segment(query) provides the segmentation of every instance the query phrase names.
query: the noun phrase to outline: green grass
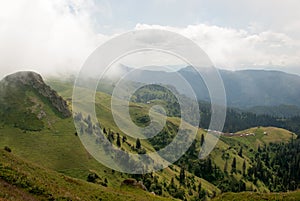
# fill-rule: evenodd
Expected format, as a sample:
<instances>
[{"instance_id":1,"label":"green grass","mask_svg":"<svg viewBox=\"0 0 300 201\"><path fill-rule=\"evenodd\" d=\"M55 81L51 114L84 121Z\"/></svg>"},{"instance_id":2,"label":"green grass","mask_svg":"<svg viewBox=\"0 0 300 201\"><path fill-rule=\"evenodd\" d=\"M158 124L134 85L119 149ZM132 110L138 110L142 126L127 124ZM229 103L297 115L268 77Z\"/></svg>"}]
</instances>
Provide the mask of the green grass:
<instances>
[{"instance_id":1,"label":"green grass","mask_svg":"<svg viewBox=\"0 0 300 201\"><path fill-rule=\"evenodd\" d=\"M119 185L125 177L118 173L115 175L109 174L111 170L103 166L94 159L85 149L81 143L80 139L75 134L75 130L72 117L64 119L57 116L55 111L45 102L41 98L30 92L31 93L26 93L28 97L35 99L35 104L40 106L41 110L45 111L46 115L42 120L44 127L41 131L36 132L32 131L24 131L6 124L2 125L0 129L0 147L8 146L12 149L14 153L21 157L48 168L64 173L70 176L86 180L88 173L92 170L97 171L100 176L108 179L110 185Z\"/></svg>"},{"instance_id":2,"label":"green grass","mask_svg":"<svg viewBox=\"0 0 300 201\"><path fill-rule=\"evenodd\" d=\"M83 188L90 188L103 193L103 200L122 200L121 197L128 193L128 200L143 200L160 199L157 197L152 197L144 192L137 192L136 199L130 195L136 193L137 189L120 189L119 187L122 181L130 176L128 175L115 172L105 167L95 160L84 148L78 136L75 135L75 130L72 118L61 119L50 105L40 97L30 91L25 94L30 100L34 100L32 104L26 105L29 107L39 106L36 112L40 110L45 111L46 115L42 120L44 127L39 131L24 131L5 123L0 123L0 147L9 146L12 150L14 154L31 162L29 163L20 161L30 167L38 172L41 171L40 175L36 175L32 172L29 173L34 176L41 176L46 181L38 181L40 186L44 187L50 185L50 192L54 191L55 196L59 196L70 195L67 193L56 192L54 188L63 189L67 186L67 192L76 194L83 195L80 191L87 193L91 192ZM238 132L237 135L241 133L252 132L256 134L255 136L241 137L221 137L217 145L211 154L214 162L222 171L226 162L222 156L224 153L228 154L228 172L231 172L231 161L235 156L237 160L237 169L241 171L243 162L245 159L247 168L251 166L251 157L253 157L251 150L256 150L258 146L267 143L287 142L295 135L283 129L269 127L262 127L258 128L252 128L245 131ZM96 108L97 116L101 124L115 132L125 135L116 125L113 119L110 108L111 98L109 94L101 92L97 92L96 97ZM130 103L130 112L132 120L135 121L141 117L147 116L151 106L160 101L155 101L150 104L136 103ZM72 83L51 80L50 83L64 98L68 99L70 104L72 92ZM168 183L174 178L179 175L180 168L174 165L173 168L167 168L154 174L159 177L159 180ZM101 179L107 178L109 188L106 188L84 182L91 171L97 173ZM195 183L197 184L201 181L203 188L210 194L216 193L219 194L220 190L212 184L200 178L195 177ZM142 140L142 147L149 152L155 151L153 147L147 140ZM180 119L176 117L168 117L167 120L169 124L177 126L181 123ZM15 191L19 191L20 196L35 197L22 188L18 187ZM20 176L18 169L26 171L28 170L18 163L12 173ZM261 185L253 187L260 192L269 192L265 186ZM204 129L199 129L196 138L199 140L202 134L206 135ZM20 159L4 152L3 156L7 158L12 157L17 163ZM241 146L244 147L244 157L242 158L237 154ZM127 136L129 144L135 145L135 139L131 137ZM77 185L73 186L63 179L68 177L72 184L75 180ZM3 198L8 191L7 188L0 191L5 193L0 194ZM248 189L255 184L248 181L246 185ZM126 145L121 145L125 150L130 151L130 147ZM238 172L234 177L241 179L242 175ZM35 167L32 163L37 164L42 167ZM78 178L73 180L67 176ZM175 178L175 183L179 185L178 181ZM10 164L3 159L3 163ZM226 194L223 196L231 196L231 194ZM188 172L186 176L192 176ZM165 192L164 196L170 196ZM82 187L77 186L78 182ZM265 131L269 135L264 135ZM51 183L47 183L50 179Z\"/></svg>"},{"instance_id":3,"label":"green grass","mask_svg":"<svg viewBox=\"0 0 300 201\"><path fill-rule=\"evenodd\" d=\"M30 162L25 161L14 155L3 150L0 150L0 183L5 185L0 185L0 200L18 200L22 201L31 199L38 200L84 200L88 201L99 200L106 200L110 201L117 200L123 200L130 201L139 200L143 201L158 200L174 200L156 196L139 189L131 187L121 187L120 185L112 187L105 187L69 177L51 170L35 165Z\"/></svg>"},{"instance_id":4,"label":"green grass","mask_svg":"<svg viewBox=\"0 0 300 201\"><path fill-rule=\"evenodd\" d=\"M222 136L219 141L217 145L211 155L214 161L219 168L223 170L225 165L225 160L222 156L225 152L228 157L228 164L227 169L230 174L231 168L231 164L234 157L236 158L237 162L237 170L242 172L242 166L245 159L247 169L252 166L251 161L255 156L253 155L260 145L262 148L265 144L274 143L286 143L290 141L294 137L295 139L295 134L291 133L291 132L284 129L272 127L256 127L245 130L237 132L233 137L228 137ZM246 181L246 189L250 190L250 189L254 188L259 192L269 192L269 189L260 182L258 185L254 185L252 182ZM244 134L247 133L254 133L256 136L245 136L241 137L240 134ZM243 157L239 157L238 153L241 147L243 147ZM238 173L233 175L238 179L242 179L242 175L238 172ZM263 133L266 132L266 134Z\"/></svg>"},{"instance_id":5,"label":"green grass","mask_svg":"<svg viewBox=\"0 0 300 201\"><path fill-rule=\"evenodd\" d=\"M75 135L74 123L72 118L61 118L51 106L48 102L31 91L27 91L25 94L32 103L28 106L34 107L37 113L42 109L47 115L41 120L44 125L43 129L37 132L31 131L24 131L18 128L5 124L0 127L0 148L6 146L10 147L14 154L31 162L34 164L38 164L42 167L56 171L65 175L83 180L86 180L88 175L91 171L97 173L102 180L107 178L109 188L119 187L122 181L131 176L121 173L115 172L103 166L88 153L83 146L78 136ZM122 133L117 127L114 122L110 110L110 95L101 92L97 92L97 101L96 110L101 123L116 132ZM168 184L170 180L180 174L177 166L175 171L167 168L154 174L159 177L159 180L165 180ZM144 104L131 103L131 112L140 115L147 115L150 105ZM196 184L202 180L203 186L209 193L215 192L220 193L219 189L205 180L195 177ZM66 98L70 97L70 83L63 84L55 83L57 88L61 90L60 94ZM149 152L155 150L149 142L142 139L142 146ZM136 143L134 138L128 137L128 141L133 145ZM170 122L180 123L177 118L170 118ZM128 150L131 148L125 145L124 148ZM165 196L171 196L166 193Z\"/></svg>"},{"instance_id":6,"label":"green grass","mask_svg":"<svg viewBox=\"0 0 300 201\"><path fill-rule=\"evenodd\" d=\"M252 192L232 193L225 193L221 195L214 199L212 200L215 201L241 201L239 200L248 201L296 201L300 200L300 191L294 191L296 192L280 193L256 193Z\"/></svg>"},{"instance_id":7,"label":"green grass","mask_svg":"<svg viewBox=\"0 0 300 201\"><path fill-rule=\"evenodd\" d=\"M267 144L271 142L275 143L280 142L288 142L294 134L286 130L277 128L269 127L266 128L262 127L259 128L252 128L242 131L236 133L235 137L221 137L217 145L211 154L211 156L215 164L222 170L224 169L225 161L222 156L224 153L228 155L228 171L230 174L231 168L231 163L234 157L237 159L237 170L242 171L242 165L245 159L247 168L251 167L251 157L253 157L253 150L256 150L259 145ZM111 96L105 93L101 92L97 92L96 101L96 109L98 116L100 122L107 127L112 129L113 131L118 132L124 135L118 128L115 124L111 114L110 108ZM157 101L151 101L151 104L135 103L130 103L130 113L133 120L139 117L147 115L149 110L152 105L158 103ZM251 189L253 187L260 192L268 192L269 190L263 185L256 186L250 182L246 182L247 189ZM180 119L176 117L168 117L168 121L174 125L180 125ZM153 150L152 146L146 141L142 141L143 146L149 151ZM255 136L241 137L238 135L242 133L255 133ZM206 135L204 130L200 129L198 131L197 139L199 140L202 134ZM238 156L239 147L243 147L244 157ZM166 180L171 181L169 180L177 174L170 171L167 173L172 176L167 177ZM242 175L239 173L233 175L238 179L242 179ZM135 144L135 139L128 137L131 144ZM212 191L213 188L208 187L208 191ZM267 135L264 135L264 132L267 132Z\"/></svg>"}]
</instances>

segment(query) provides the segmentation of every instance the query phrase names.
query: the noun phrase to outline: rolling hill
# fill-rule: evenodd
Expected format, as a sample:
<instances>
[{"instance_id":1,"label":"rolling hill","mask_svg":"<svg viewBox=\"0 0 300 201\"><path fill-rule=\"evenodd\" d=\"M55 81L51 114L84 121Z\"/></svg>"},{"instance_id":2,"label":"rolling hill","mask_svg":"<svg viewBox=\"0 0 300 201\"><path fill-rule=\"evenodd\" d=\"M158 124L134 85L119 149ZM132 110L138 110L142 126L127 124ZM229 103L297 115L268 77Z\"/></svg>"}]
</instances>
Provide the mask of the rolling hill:
<instances>
[{"instance_id":1,"label":"rolling hill","mask_svg":"<svg viewBox=\"0 0 300 201\"><path fill-rule=\"evenodd\" d=\"M61 115L52 104L47 97L42 96L32 87L21 88L15 87L15 81L11 83L6 81L4 89L6 97L14 101L6 101L9 99L1 99L0 104L4 104L7 108L11 107L16 115L12 115L12 122L5 119L6 111L2 109L0 133L0 147L8 146L18 157L25 158L29 161L35 164L39 164L43 167L49 169L54 170L60 173L83 180L87 180L88 176L94 172L100 177L101 181L107 180L107 185L112 188L117 187L126 179L133 176L115 172L103 166L90 156L81 143L75 130L72 118ZM179 174L179 168L175 165L172 169L168 168L162 172L153 174L162 182L168 183ZM219 191L215 186L204 180L193 176L195 183L202 182L202 188L211 194ZM109 103L110 96L106 94L99 92L97 96L101 100L105 99L103 105L99 105L99 111L107 111L107 106ZM18 122L23 122L27 116L26 112L30 112L34 120L26 123L29 127L19 126ZM67 88L68 84L57 84L62 90L66 90L64 94L69 94L72 88ZM111 116L105 112L106 116L102 116L103 120L111 125ZM144 147L148 150L153 150L152 146L142 141ZM170 197L169 193L163 192L162 196ZM31 128L33 122L40 126ZM133 139L128 138L128 142L134 143ZM42 110L44 115L40 118L38 118ZM62 100L60 96L56 93L58 100ZM10 104L19 105L19 107L14 107ZM179 185L176 179L174 184ZM24 97L20 100L18 97ZM5 90L8 86L9 90Z\"/></svg>"},{"instance_id":2,"label":"rolling hill","mask_svg":"<svg viewBox=\"0 0 300 201\"><path fill-rule=\"evenodd\" d=\"M71 81L64 82L58 79L46 80L50 87L40 80L39 75L33 74L26 86L15 84L21 76L15 77L12 82L8 80L0 82L1 93L5 94L5 98L0 99L1 110L0 127L0 147L8 147L13 154L1 151L0 165L1 169L0 174L1 191L0 198L20 200L25 197L29 199L36 200L51 197L55 200L63 199L72 200L79 198L84 201L83 195L91 195L88 200L98 199L107 200L137 200L150 200L154 197L146 192L133 188L120 188L121 183L125 180L132 177L143 182L149 191L155 192L155 200L163 199L160 195L169 199L176 198L192 200L197 199L209 199L220 195L221 191L247 191L270 192L270 184L260 179L254 180L243 173L243 162L247 166L247 171L257 167L257 160L258 149L263 149L262 154L268 150L263 147L277 148L278 143L288 144L295 135L287 130L271 127L257 127L238 132L230 136L222 136L214 150L207 159L199 160L197 156L201 148L201 141L206 135L205 129L199 129L195 142L184 156L172 166L152 174L142 175L130 175L113 171L99 164L83 147L75 130L72 118L65 115L61 112L69 110L69 105L71 98L73 85ZM99 91L95 94L97 100L96 108L99 120L101 124L115 136L113 143L117 146L116 133L127 138L127 143L121 143L123 149L133 153L140 151L131 147L136 144L136 139L126 136L114 123L110 109L110 102L111 96L107 93ZM161 96L160 89L150 90L146 88L140 92L141 101L136 99L137 93L130 104L131 119L138 124L145 124L144 120L152 104L160 103L170 110L165 102L156 98ZM168 141L174 137L174 133L180 122L179 118L173 115L175 111L171 111L167 120L167 126L163 133L150 140L141 140L141 147L148 152L158 149L166 143L161 137ZM47 88L52 96L48 96L39 92L39 88L32 79L37 79L43 84L43 88ZM154 94L150 104L145 103L144 94ZM96 184L85 182L93 175L99 177ZM236 170L230 165L235 158L236 162ZM267 171L276 174L274 170L265 165ZM10 115L10 121L7 120L8 111L12 111L14 115ZM180 181L182 170L184 174L184 184ZM56 107L57 103L65 108L61 111ZM230 201L230 194L223 194ZM245 133L254 133L255 135L246 136ZM242 156L240 153L241 147L243 147ZM29 115L30 119L25 119Z\"/></svg>"},{"instance_id":3,"label":"rolling hill","mask_svg":"<svg viewBox=\"0 0 300 201\"><path fill-rule=\"evenodd\" d=\"M237 162L238 171L232 179L236 179L240 180L242 177L242 169L244 160L247 168L248 169L255 165L255 155L260 146L263 147L273 143L287 143L297 136L293 133L283 129L272 127L257 127L238 132L234 135L229 137L227 136L222 137L217 146L211 154L212 163L215 164L219 171L223 172L225 164L229 162L227 169L229 174L231 171L230 164L233 159L236 158ZM132 109L132 114L138 114L142 116L146 115L149 108L158 103L162 105L166 104L161 100L161 94L156 90L162 90L157 87L151 86L148 88L143 88L139 89L139 93L132 96L133 103L130 105ZM108 94L99 92L97 93L102 95L98 97L99 104L97 107L99 111L98 114L106 114L105 118L99 117L101 124L110 129L123 135L123 134L115 125L111 116L107 115L111 112L108 108L110 98ZM197 158L192 158L191 151L188 155L184 157L176 163L178 166L182 166L179 164L186 164L188 171L194 173L203 165L202 162L198 163ZM263 183L253 184L255 183L245 180L241 180L246 183L246 190L254 190L262 192L267 192L270 190ZM149 141L151 146L158 147L162 147L165 145L159 135ZM201 148L200 145L201 134L205 136L205 130L200 129L197 138L195 148L198 154ZM224 190L221 184L215 183L209 178L201 174L196 175L205 178ZM177 118L172 117L168 120L176 125L179 122ZM239 151L242 146L245 153L243 157L239 157ZM170 112L169 115L174 114L174 108L168 108L166 105L166 110ZM254 135L240 137L241 134L254 133ZM245 118L244 113L239 114L239 118ZM163 99L168 103L172 103L172 100ZM62 90L62 94L68 94L66 90ZM229 113L229 116L236 115L236 113ZM148 148L149 146L148 142L144 142ZM137 102L137 94L139 98ZM146 103L150 101L150 104Z\"/></svg>"}]
</instances>

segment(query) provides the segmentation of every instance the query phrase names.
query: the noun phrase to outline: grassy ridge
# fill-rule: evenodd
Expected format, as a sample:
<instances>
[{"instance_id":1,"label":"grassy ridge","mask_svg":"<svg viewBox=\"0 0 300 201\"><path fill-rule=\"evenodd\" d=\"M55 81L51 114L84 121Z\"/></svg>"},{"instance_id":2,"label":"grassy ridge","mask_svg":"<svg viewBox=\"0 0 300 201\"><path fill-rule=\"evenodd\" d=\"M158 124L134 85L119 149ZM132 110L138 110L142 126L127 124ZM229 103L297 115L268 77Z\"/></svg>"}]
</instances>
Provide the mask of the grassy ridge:
<instances>
[{"instance_id":1,"label":"grassy ridge","mask_svg":"<svg viewBox=\"0 0 300 201\"><path fill-rule=\"evenodd\" d=\"M86 200L92 200L97 198L101 198L105 200L123 200L119 197L125 196L127 200L141 200L146 199L161 199L157 196L153 198L144 192L136 192L136 189L120 189L119 186L124 179L129 177L129 175L114 172L100 164L87 153L75 132L72 118L63 119L58 116L48 103L30 91L25 94L28 100L34 100L27 107L34 107L40 104L39 108L45 111L46 115L42 120L44 126L39 132L29 131L24 131L10 125L4 124L0 125L0 147L9 146L13 151L13 153L34 163L39 164L47 169L24 162L28 167L28 171L32 169L42 173L37 174L30 172L32 176L28 181L25 178L24 182L34 185L36 181L33 177L42 177L45 183L38 180L37 192L41 191L42 195L38 194L38 198L47 198L49 192L53 195L55 199L76 199L76 197L63 197L75 194L84 200L81 196L91 193L87 188L100 192L100 194L91 194L96 196ZM273 128L261 128L252 128L241 133L252 132L256 134L255 136L243 137L222 137L211 154L214 163L223 171L225 162L223 155L228 154L229 162L235 157L237 160L237 169L241 171L243 162L245 159L247 167L251 167L251 157L253 157L251 150L257 149L258 145L274 142L288 142L293 134L283 129ZM0 170L1 174L7 174L10 179L0 180L4 184L9 180L8 187L0 191L7 192L9 188L15 188L11 184L17 185L16 191L19 191L20 196L27 196L31 199L37 198L30 193L31 189L23 188L25 186L18 186L17 181L11 180L15 174L16 180L20 179L23 183L24 175L20 174L19 170L27 171L22 162L18 163L19 159L15 159L14 167L10 166L6 159L13 160L9 157L15 157L4 152L3 157L3 162L5 168ZM110 111L110 103L111 96L105 93L97 92L96 97L96 109L100 122L108 128L123 135L124 135L115 124ZM130 109L131 117L133 121L145 116L152 105L158 103L154 101L149 104L141 103L130 103ZM168 168L155 174L160 182L170 183L171 179L179 176L180 168L174 165L172 168ZM101 178L108 180L108 188L84 182L90 172L96 172ZM61 95L68 99L71 97L72 89L72 84L56 82L53 86L58 90ZM220 190L210 183L195 176L195 184L202 182L202 187L206 190L208 194L220 193ZM260 192L268 192L268 190L264 185L259 183L256 187L252 182L247 182L247 188L251 189L254 185L254 189ZM154 150L153 146L148 141L142 141L142 146L149 152ZM168 117L168 122L174 125L179 125L180 119L176 117ZM238 151L242 145L244 148L244 157L238 156ZM199 129L197 139L199 140L202 134L206 135L204 130ZM224 194L224 200L232 200L231 194ZM238 179L241 179L243 175L239 172L232 175ZM135 144L135 139L128 137L128 142L133 145ZM123 148L129 150L130 146L124 145ZM66 175L58 174L51 170L55 170ZM179 182L175 178L175 184L179 187ZM228 168L228 172L232 171L229 163ZM68 176L75 177L83 180L69 178ZM193 175L187 171L187 177ZM169 197L170 195L166 193L162 195ZM73 187L72 182L78 183ZM257 194L262 196L270 194ZM64 193L60 190L67 189ZM54 186L48 189L48 185ZM265 131L269 135L264 135ZM68 181L63 181L66 177ZM29 188L35 188L30 185Z\"/></svg>"},{"instance_id":2,"label":"grassy ridge","mask_svg":"<svg viewBox=\"0 0 300 201\"><path fill-rule=\"evenodd\" d=\"M117 200L133 200L139 200L143 201L154 200L171 200L173 199L162 198L135 188L115 186L114 188L108 187L104 187L69 177L51 170L35 165L29 162L25 161L14 155L2 150L0 152L0 183L6 185L0 185L0 200L52 200L84 200L88 201L99 200L106 200L110 201Z\"/></svg>"},{"instance_id":3,"label":"grassy ridge","mask_svg":"<svg viewBox=\"0 0 300 201\"><path fill-rule=\"evenodd\" d=\"M217 145L214 150L210 155L217 167L223 170L227 159L227 171L231 173L231 163L234 157L237 161L237 172L232 175L239 180L243 178L243 177L241 172L244 160L247 168L251 167L254 155L253 153L257 150L258 146L262 146L269 143L288 142L295 135L286 130L272 127L258 127L238 132L232 137L221 137ZM96 108L99 119L101 123L116 132L122 133L115 124L110 111L110 95L101 92L97 92L96 103ZM149 99L144 99L139 103L130 103L130 112L133 121L138 118L147 115L149 108L153 105L158 103L158 100L151 100L149 104L145 104ZM264 184L259 181L255 185L251 182L244 180L247 190L255 190L259 192L269 192L268 188ZM175 117L169 117L167 121L175 125L180 125L180 119ZM206 133L200 128L196 139L200 140L201 135ZM147 148L148 152L152 147L145 140L142 144ZM240 137L240 134L244 134L247 133L254 133L256 136L246 136ZM67 89L62 90L62 94L67 95L71 95ZM238 153L241 147L243 147L243 157L239 156ZM156 94L158 90L154 90L154 97L163 95L160 94ZM134 145L135 139L129 138L130 143ZM139 94L140 98L150 98L146 95L142 96ZM145 94L151 94L151 91L144 89L147 93ZM173 171L171 171L170 175L174 175ZM173 176L169 176L169 180ZM135 95L133 99L137 98Z\"/></svg>"},{"instance_id":4,"label":"grassy ridge","mask_svg":"<svg viewBox=\"0 0 300 201\"><path fill-rule=\"evenodd\" d=\"M123 180L131 176L113 171L103 166L90 156L82 145L79 138L75 134L76 132L74 128L73 119L69 118L64 119L58 116L48 103L30 90L23 94L29 100L33 100L26 106L35 108L37 114L42 109L46 115L40 120L44 126L40 131L25 131L7 124L0 125L0 147L8 146L12 149L13 153L20 157L46 168L51 169L72 177L85 180L90 172L96 172L102 180L107 179L109 188L118 188ZM119 131L115 125L111 115L109 107L110 103L110 96L99 91L96 96L100 103L96 105L100 120L110 127L115 133ZM179 176L180 169L177 166L172 169L168 168L161 172L153 174L159 177L159 181L169 183L171 179ZM214 191L218 193L220 192L215 186L202 179L195 177L195 183L201 182L204 189L211 193ZM148 106L140 111L141 104L132 103L133 112L142 113L147 113ZM65 98L70 97L70 84L62 85L61 89L65 95ZM152 146L144 140L142 142L143 147L150 151L154 150ZM135 144L135 139L129 137L128 140L131 144ZM163 196L171 197L166 192ZM175 178L175 184L179 186L178 182ZM19 100L21 106L23 100ZM143 107L147 105L144 103Z\"/></svg>"}]
</instances>

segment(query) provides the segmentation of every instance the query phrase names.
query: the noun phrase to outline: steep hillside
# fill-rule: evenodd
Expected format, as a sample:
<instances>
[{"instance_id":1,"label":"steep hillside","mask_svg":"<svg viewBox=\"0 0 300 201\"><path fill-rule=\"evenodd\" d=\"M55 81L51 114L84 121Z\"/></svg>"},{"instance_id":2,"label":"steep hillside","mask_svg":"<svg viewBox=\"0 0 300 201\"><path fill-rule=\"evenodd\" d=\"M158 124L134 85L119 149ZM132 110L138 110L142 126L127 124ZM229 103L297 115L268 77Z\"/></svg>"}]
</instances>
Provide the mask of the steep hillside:
<instances>
[{"instance_id":1,"label":"steep hillside","mask_svg":"<svg viewBox=\"0 0 300 201\"><path fill-rule=\"evenodd\" d=\"M21 72L17 72L17 73L6 76L0 83L1 87L1 92L4 96L3 95L4 99L11 100L7 98L14 98L10 96L12 91L9 90L11 90L15 91L22 90L28 90L30 89L34 91L46 101L48 101L52 107L56 109L63 117L69 117L71 116L71 112L70 112L66 103L64 99L57 94L57 92L52 89L47 85L45 83L40 75L34 72L28 71L25 71ZM18 97L13 97L16 98Z\"/></svg>"},{"instance_id":2,"label":"steep hillside","mask_svg":"<svg viewBox=\"0 0 300 201\"><path fill-rule=\"evenodd\" d=\"M84 200L88 201L105 200L110 201L117 200L121 201L124 200L139 200L143 201L158 200L173 200L171 199L162 198L133 187L126 187L116 186L113 188L109 187L105 187L69 177L51 170L38 166L23 160L16 156L3 150L0 150L0 200L14 200L18 201L31 200Z\"/></svg>"},{"instance_id":3,"label":"steep hillside","mask_svg":"<svg viewBox=\"0 0 300 201\"><path fill-rule=\"evenodd\" d=\"M223 191L255 190L261 192L269 192L268 187L261 181L251 181L246 175L247 169L251 169L256 164L255 157L260 146L263 148L271 143L287 143L297 136L286 130L272 127L261 127L257 128L253 128L243 131L238 132L231 136L223 135L208 159L202 161L197 159L197 155L201 148L201 136L203 135L205 140L206 131L200 129L198 133L197 139L186 155L181 158L175 165L181 166L184 165L189 172L207 180L214 184ZM170 99L162 98L161 92L165 90L152 86L141 88L137 93L132 96L132 100L136 102L130 104L130 111L133 121L138 117L146 117L149 109L152 105L159 104L165 106L168 114L176 114L176 107L168 107L167 104L172 104L174 99L169 95ZM110 130L114 133L119 133L121 137L125 135L117 127L114 123L109 107L110 103L110 96L104 93L98 92L96 108L99 118L101 124L106 130ZM148 141L142 141L142 146L151 151L151 145L156 149L163 147L172 140L172 135L173 131L169 127L166 138L163 134L159 134ZM170 117L167 122L177 125L180 121L175 117ZM232 171L231 162L236 159L236 168ZM130 145L135 144L135 139L128 138ZM125 143L122 148L131 150ZM245 171L243 174L243 167L245 163ZM241 147L243 150L243 154L240 154ZM205 170L204 166L210 167ZM240 116L245 115L241 113ZM137 121L138 124L142 122Z\"/></svg>"},{"instance_id":4,"label":"steep hillside","mask_svg":"<svg viewBox=\"0 0 300 201\"><path fill-rule=\"evenodd\" d=\"M5 77L0 83L0 91L1 95L0 100L0 123L12 126L27 131L38 131L50 126L46 111L48 109L57 116L64 118L70 117L71 113L65 100L47 85L43 81L42 77L40 75L33 72L19 72Z\"/></svg>"},{"instance_id":5,"label":"steep hillside","mask_svg":"<svg viewBox=\"0 0 300 201\"><path fill-rule=\"evenodd\" d=\"M111 171L101 165L94 159L90 156L82 145L78 137L71 117L66 117L55 106L59 107L69 116L70 112L68 107L66 101L62 98L53 90L42 81L40 75L29 72L23 72L9 76L2 81L0 85L3 93L0 103L2 106L0 110L0 147L9 146L15 154L23 158L26 158L35 163L71 176L86 180L91 170L95 170L103 179L105 178L109 181L109 185L119 185L126 177L116 173L116 176L106 173ZM45 93L51 95L42 95L36 90L46 91ZM25 78L27 74L30 78Z\"/></svg>"},{"instance_id":6,"label":"steep hillside","mask_svg":"<svg viewBox=\"0 0 300 201\"><path fill-rule=\"evenodd\" d=\"M72 118L65 118L57 112L48 99L36 93L33 88L29 87L25 89L20 90L16 87L7 92L7 96L14 97L16 104L20 104L15 112L26 111L34 117L36 121L41 123L43 126L36 130L32 130L14 125L6 121L2 121L0 129L0 147L8 146L13 152L13 153L34 163L40 164L42 166L59 172L69 176L78 178L83 180L87 180L88 176L95 173L99 176L100 183L111 188L118 187L124 180L133 176L116 172L109 169L103 166L90 156L82 145L78 136L75 130ZM147 179L148 183L146 185L149 191L153 191L158 195L168 197L172 196L167 192L161 190L164 188L163 184L167 186L171 183L172 177L174 180L174 184L178 189L179 185L178 180L180 169L177 165L163 171L137 179ZM112 124L112 118L109 113L108 106L110 102L110 96L99 91L96 98L104 101L96 107L99 113L105 116L98 117L109 124L112 131L118 131ZM220 192L215 186L204 180L194 176L189 173L185 174L195 182L194 189L201 181L202 187L208 194L212 195ZM56 82L56 86L69 95L72 88L70 84L60 84ZM146 142L142 142L143 146L147 151L154 150L151 144ZM22 101L17 98L15 91L21 94L21 96L28 100L25 106ZM39 111L42 110L44 114L42 118L38 118ZM132 103L132 108L140 108L140 105ZM128 137L128 142L134 144L135 140ZM12 115L14 121L18 121L18 116ZM29 120L26 125L31 125L35 121ZM10 102L6 101L6 106L11 107ZM174 196L178 198L177 192L174 190ZM38 108L33 111L29 108ZM185 187L185 192L189 191ZM130 151L130 147L126 149ZM5 110L3 115L6 115Z\"/></svg>"},{"instance_id":7,"label":"steep hillside","mask_svg":"<svg viewBox=\"0 0 300 201\"><path fill-rule=\"evenodd\" d=\"M21 90L14 88L7 90L6 96L12 98L16 108L7 101L3 101L6 107L11 108L18 114L23 114L19 111L27 111L26 117L30 114L35 119L28 121L26 125L34 125L34 122L40 122L42 126L38 129L29 129L7 121L3 118L0 125L0 147L8 146L7 150L11 149L14 154L33 163L39 164L41 168L51 172L56 171L72 177L83 180L89 180L105 191L118 193L120 184L126 179L132 177L143 182L147 189L154 192L157 196L171 197L190 200L197 199L208 199L217 196L222 192L258 191L263 192L291 190L295 188L282 182L282 174L287 174L287 170L278 159L283 151L288 151L289 141L296 136L287 130L270 127L257 127L238 132L232 135L227 134L221 137L216 147L208 158L199 161L198 156L201 146L207 135L205 129L199 129L196 139L188 151L172 166L152 174L138 175L131 175L119 173L104 167L88 154L81 143L78 135L86 134L76 133L72 118L63 117L47 97L39 95L33 87L29 85ZM137 140L124 134L116 125L113 119L110 108L111 98L109 94L98 91L96 95L96 110L102 131L106 130L106 136L112 143L129 152L137 153L154 151L159 149L173 140L180 122L177 115L176 107L171 107L167 104L176 104L169 94L167 99L163 94L169 93L158 87L151 86L147 88L143 88L134 95L130 104L130 112L132 121L139 125L145 125L149 120L148 111L152 105L160 104L169 111L166 125L160 134L148 140L140 140L140 148L136 148ZM12 185L12 181L1 179L0 183L6 188L1 191L7 193L11 189L15 191L14 195L34 200L36 197L27 190L16 185ZM62 82L58 80L52 80L47 83L57 90L58 94L70 101L72 89L72 82ZM272 168L271 163L277 164L283 172L277 172L277 168ZM14 121L19 123L18 116L12 115ZM7 115L7 111L3 110L1 115ZM43 113L42 118L38 118L41 110ZM18 95L22 95L23 99L17 99ZM130 192L136 190L126 189ZM274 175L278 175L277 181ZM85 193L90 192L82 189ZM123 142L123 137L127 138ZM118 137L120 141L118 146Z\"/></svg>"}]
</instances>

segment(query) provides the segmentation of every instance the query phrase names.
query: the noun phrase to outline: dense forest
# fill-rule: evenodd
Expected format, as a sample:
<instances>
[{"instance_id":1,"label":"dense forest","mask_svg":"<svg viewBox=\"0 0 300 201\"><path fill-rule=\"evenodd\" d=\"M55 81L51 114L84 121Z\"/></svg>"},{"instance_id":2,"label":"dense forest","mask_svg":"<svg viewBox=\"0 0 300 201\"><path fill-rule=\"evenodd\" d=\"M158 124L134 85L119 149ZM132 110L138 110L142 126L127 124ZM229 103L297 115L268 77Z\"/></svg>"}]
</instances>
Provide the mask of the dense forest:
<instances>
[{"instance_id":1,"label":"dense forest","mask_svg":"<svg viewBox=\"0 0 300 201\"><path fill-rule=\"evenodd\" d=\"M239 109L228 107L227 112L226 119L224 127L223 132L235 132L246 129L251 127L260 126L272 126L286 129L296 133L296 134L300 134L300 116L285 117L273 116L265 114L257 114ZM165 101L165 107L168 116L173 116L180 117L180 106L174 94L169 90L162 86L153 84L154 85L148 85L139 89L132 97L133 102L147 103L151 102L155 103L157 101ZM199 127L204 128L208 128L211 116L211 103L203 101L199 101L198 105L201 117ZM185 103L190 105L189 109L193 110L197 106L188 98L181 95L177 94L177 96L181 96ZM191 112L189 111L183 111L186 112Z\"/></svg>"},{"instance_id":2,"label":"dense forest","mask_svg":"<svg viewBox=\"0 0 300 201\"><path fill-rule=\"evenodd\" d=\"M232 158L226 162L224 169L219 169L210 156L203 160L198 159L198 154L204 140L204 135L201 140L195 141L186 153L181 159L175 163L183 169L180 171L187 171L212 183L224 192L255 191L246 187L246 183L250 182L257 186L261 182L272 192L277 192L294 190L300 187L300 139L293 139L288 143L270 143L256 149L258 150L250 150L252 155L249 162L252 165L248 168L245 161L241 169L237 169L236 158ZM233 108L228 108L223 132L235 132L253 127L266 126L272 126L286 129L300 135L300 117L296 116L287 118L278 117L267 115L259 115ZM146 103L150 101L163 100L173 106L167 107L168 113L179 117L180 106L176 102L174 94L173 96L165 89L163 97L158 91L163 90L161 86L154 85L149 88L149 86L140 89L137 93L134 101ZM161 133L149 140L152 145L158 150L168 144L173 138L175 134L172 134L172 125L168 124ZM207 128L210 121L210 103L199 101L199 107L201 114L201 121L199 126L202 128ZM189 184L189 181L182 177L178 179L185 185ZM239 179L233 175L237 173L241 174L243 178ZM241 148L238 154L243 159L243 149ZM200 197L206 193L199 190ZM231 172L227 171L228 166L230 166ZM194 185L190 188L196 188Z\"/></svg>"}]
</instances>

